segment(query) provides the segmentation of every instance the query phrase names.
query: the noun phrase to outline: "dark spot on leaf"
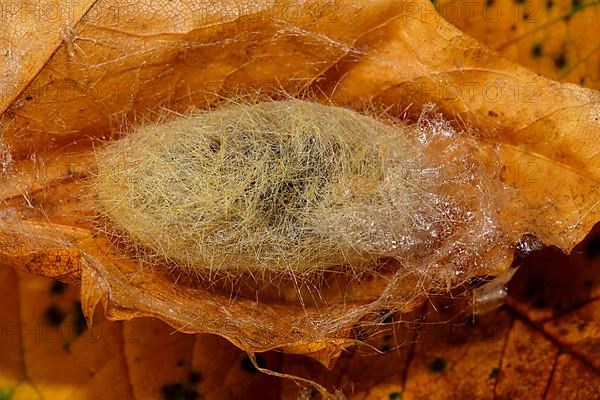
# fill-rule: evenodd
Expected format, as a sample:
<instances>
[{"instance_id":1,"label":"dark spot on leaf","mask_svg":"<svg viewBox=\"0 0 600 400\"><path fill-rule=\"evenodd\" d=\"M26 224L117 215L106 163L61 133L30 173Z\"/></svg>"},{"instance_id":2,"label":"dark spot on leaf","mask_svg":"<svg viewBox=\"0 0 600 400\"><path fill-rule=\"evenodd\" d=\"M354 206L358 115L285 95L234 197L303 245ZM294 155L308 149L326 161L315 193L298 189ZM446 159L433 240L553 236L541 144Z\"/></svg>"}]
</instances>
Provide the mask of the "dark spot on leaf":
<instances>
[{"instance_id":1,"label":"dark spot on leaf","mask_svg":"<svg viewBox=\"0 0 600 400\"><path fill-rule=\"evenodd\" d=\"M564 68L567 64L566 56L565 55L561 53L554 58L554 64L556 68L560 69Z\"/></svg>"},{"instance_id":2,"label":"dark spot on leaf","mask_svg":"<svg viewBox=\"0 0 600 400\"><path fill-rule=\"evenodd\" d=\"M486 6L488 7L494 4L494 0L486 0Z\"/></svg>"},{"instance_id":3,"label":"dark spot on leaf","mask_svg":"<svg viewBox=\"0 0 600 400\"><path fill-rule=\"evenodd\" d=\"M76 301L73 306L73 317L74 329L77 336L80 336L87 328L87 322L84 314L82 310L82 306L80 301Z\"/></svg>"},{"instance_id":4,"label":"dark spot on leaf","mask_svg":"<svg viewBox=\"0 0 600 400\"><path fill-rule=\"evenodd\" d=\"M546 9L548 10L552 9L554 5L554 1L552 0L548 0L546 3Z\"/></svg>"},{"instance_id":5,"label":"dark spot on leaf","mask_svg":"<svg viewBox=\"0 0 600 400\"><path fill-rule=\"evenodd\" d=\"M564 307L561 302L557 302L554 306L553 308L555 313L561 313L559 312L563 311Z\"/></svg>"},{"instance_id":6,"label":"dark spot on leaf","mask_svg":"<svg viewBox=\"0 0 600 400\"><path fill-rule=\"evenodd\" d=\"M388 396L388 400L401 400L402 396L402 393L400 392L390 392Z\"/></svg>"},{"instance_id":7,"label":"dark spot on leaf","mask_svg":"<svg viewBox=\"0 0 600 400\"><path fill-rule=\"evenodd\" d=\"M526 21L529 19L530 15L530 14L526 12L526 13L523 14L523 20Z\"/></svg>"},{"instance_id":8,"label":"dark spot on leaf","mask_svg":"<svg viewBox=\"0 0 600 400\"><path fill-rule=\"evenodd\" d=\"M179 367L184 366L185 364L184 360L180 359L178 359L176 363L176 366Z\"/></svg>"},{"instance_id":9,"label":"dark spot on leaf","mask_svg":"<svg viewBox=\"0 0 600 400\"><path fill-rule=\"evenodd\" d=\"M488 376L490 380L491 379L497 379L497 376L498 378L500 372L500 368L496 367L493 367Z\"/></svg>"},{"instance_id":10,"label":"dark spot on leaf","mask_svg":"<svg viewBox=\"0 0 600 400\"><path fill-rule=\"evenodd\" d=\"M542 298L537 298L533 303L533 305L534 307L542 309L548 307L548 303L546 299Z\"/></svg>"},{"instance_id":11,"label":"dark spot on leaf","mask_svg":"<svg viewBox=\"0 0 600 400\"><path fill-rule=\"evenodd\" d=\"M252 361L248 355L244 355L245 356L241 359L240 366L243 371L254 374L261 372L253 365ZM261 368L265 368L266 363L264 357L261 355L256 355L256 361L257 365Z\"/></svg>"},{"instance_id":12,"label":"dark spot on leaf","mask_svg":"<svg viewBox=\"0 0 600 400\"><path fill-rule=\"evenodd\" d=\"M593 237L586 245L585 249L585 253L586 257L590 260L594 260L600 256L600 235Z\"/></svg>"},{"instance_id":13,"label":"dark spot on leaf","mask_svg":"<svg viewBox=\"0 0 600 400\"><path fill-rule=\"evenodd\" d=\"M531 55L535 58L539 58L542 54L542 48L543 48L541 43L536 43L532 46L531 51Z\"/></svg>"},{"instance_id":14,"label":"dark spot on leaf","mask_svg":"<svg viewBox=\"0 0 600 400\"><path fill-rule=\"evenodd\" d=\"M386 341L390 341L392 339L392 335L388 334L387 334L383 336L383 340Z\"/></svg>"},{"instance_id":15,"label":"dark spot on leaf","mask_svg":"<svg viewBox=\"0 0 600 400\"><path fill-rule=\"evenodd\" d=\"M391 349L391 347L387 344L385 344L381 346L380 351L383 353L388 353Z\"/></svg>"},{"instance_id":16,"label":"dark spot on leaf","mask_svg":"<svg viewBox=\"0 0 600 400\"><path fill-rule=\"evenodd\" d=\"M25 98L27 101L30 101L34 98L30 95L29 95Z\"/></svg>"},{"instance_id":17,"label":"dark spot on leaf","mask_svg":"<svg viewBox=\"0 0 600 400\"><path fill-rule=\"evenodd\" d=\"M52 294L59 295L61 294L66 290L67 286L66 284L60 281L56 280L54 280L50 288L50 291Z\"/></svg>"},{"instance_id":18,"label":"dark spot on leaf","mask_svg":"<svg viewBox=\"0 0 600 400\"><path fill-rule=\"evenodd\" d=\"M518 4L522 4L525 3L526 0L514 0L514 2Z\"/></svg>"},{"instance_id":19,"label":"dark spot on leaf","mask_svg":"<svg viewBox=\"0 0 600 400\"><path fill-rule=\"evenodd\" d=\"M176 384L166 385L161 388L161 391L165 400L194 400L200 398L198 392L194 388L178 383Z\"/></svg>"},{"instance_id":20,"label":"dark spot on leaf","mask_svg":"<svg viewBox=\"0 0 600 400\"><path fill-rule=\"evenodd\" d=\"M513 24L510 26L510 30L513 31L515 31L517 27L515 26L517 25Z\"/></svg>"},{"instance_id":21,"label":"dark spot on leaf","mask_svg":"<svg viewBox=\"0 0 600 400\"><path fill-rule=\"evenodd\" d=\"M51 325L57 326L61 324L67 315L59 308L55 305L50 305L44 312L42 317L45 322Z\"/></svg>"},{"instance_id":22,"label":"dark spot on leaf","mask_svg":"<svg viewBox=\"0 0 600 400\"><path fill-rule=\"evenodd\" d=\"M190 372L188 379L190 383L195 384L203 380L203 375L199 372L194 370Z\"/></svg>"},{"instance_id":23,"label":"dark spot on leaf","mask_svg":"<svg viewBox=\"0 0 600 400\"><path fill-rule=\"evenodd\" d=\"M572 0L572 12L576 12L580 10L583 6L583 4L582 0Z\"/></svg>"},{"instance_id":24,"label":"dark spot on leaf","mask_svg":"<svg viewBox=\"0 0 600 400\"><path fill-rule=\"evenodd\" d=\"M499 115L498 113L492 110L489 110L488 113L489 116L494 117L498 117Z\"/></svg>"},{"instance_id":25,"label":"dark spot on leaf","mask_svg":"<svg viewBox=\"0 0 600 400\"><path fill-rule=\"evenodd\" d=\"M439 373L444 372L447 366L447 362L445 359L437 357L430 362L428 364L428 368L431 372L435 373Z\"/></svg>"},{"instance_id":26,"label":"dark spot on leaf","mask_svg":"<svg viewBox=\"0 0 600 400\"><path fill-rule=\"evenodd\" d=\"M535 282L529 282L525 290L525 295L528 297L534 297L539 292L540 288L539 284L538 284Z\"/></svg>"}]
</instances>

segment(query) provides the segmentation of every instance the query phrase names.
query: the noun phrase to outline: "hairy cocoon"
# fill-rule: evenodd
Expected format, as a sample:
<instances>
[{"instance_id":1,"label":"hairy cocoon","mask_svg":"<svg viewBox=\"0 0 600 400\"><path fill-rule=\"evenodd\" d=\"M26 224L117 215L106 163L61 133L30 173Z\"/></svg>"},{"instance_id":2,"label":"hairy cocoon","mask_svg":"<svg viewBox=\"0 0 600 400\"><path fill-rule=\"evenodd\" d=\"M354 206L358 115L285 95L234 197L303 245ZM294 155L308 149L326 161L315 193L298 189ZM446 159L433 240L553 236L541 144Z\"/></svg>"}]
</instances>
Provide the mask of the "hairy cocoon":
<instances>
[{"instance_id":1,"label":"hairy cocoon","mask_svg":"<svg viewBox=\"0 0 600 400\"><path fill-rule=\"evenodd\" d=\"M442 264L450 266L450 275L461 274L473 258L494 245L499 233L481 176L482 171L475 158L447 137L452 128L439 121L428 128L384 123L375 118L342 108L294 99L244 105L230 104L217 110L183 115L168 122L141 126L131 134L106 146L97 155L98 170L93 185L101 212L109 222L108 229L122 235L133 245L190 272L201 275L221 271L232 273L284 272L298 274L342 268L354 272L373 269L385 259L394 259L406 266L424 266L429 269ZM465 246L464 237L471 237Z\"/></svg>"}]
</instances>

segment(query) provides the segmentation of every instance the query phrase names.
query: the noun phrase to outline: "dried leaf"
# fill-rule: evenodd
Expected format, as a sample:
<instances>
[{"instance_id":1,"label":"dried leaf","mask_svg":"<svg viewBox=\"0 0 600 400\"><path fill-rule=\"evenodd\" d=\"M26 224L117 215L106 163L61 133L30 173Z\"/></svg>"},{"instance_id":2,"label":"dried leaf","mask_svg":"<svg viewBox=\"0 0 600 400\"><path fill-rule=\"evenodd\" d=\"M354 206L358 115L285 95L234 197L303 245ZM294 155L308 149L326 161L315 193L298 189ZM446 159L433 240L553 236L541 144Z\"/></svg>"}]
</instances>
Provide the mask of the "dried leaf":
<instances>
[{"instance_id":1,"label":"dried leaf","mask_svg":"<svg viewBox=\"0 0 600 400\"><path fill-rule=\"evenodd\" d=\"M600 88L600 73L598 69L600 62L600 47L597 41L588 39L594 36L595 23L600 15L599 3L595 0L536 0L520 1L506 0L478 2L441 0L434 3L441 16L459 28L509 59L519 63L544 76L558 81L575 83L596 90Z\"/></svg>"},{"instance_id":2,"label":"dried leaf","mask_svg":"<svg viewBox=\"0 0 600 400\"><path fill-rule=\"evenodd\" d=\"M383 0L364 5L350 2L261 3L246 7L225 2L208 9L191 2L177 0L167 3L136 4L134 10L121 3L97 2L73 19L62 43L50 40L26 64L9 52L14 90L3 98L1 135L4 149L0 217L0 262L20 269L72 281L81 280L83 310L89 317L101 301L111 319L156 316L182 331L219 333L244 350L259 351L276 348L292 353L307 354L329 366L347 346L355 342L349 335L358 321L387 307L413 309L418 303L388 304L380 298L387 279L375 279L350 289L343 279L320 291L323 301L318 307L301 302L315 295L308 289L299 295L292 284L269 293L259 302L245 293L232 300L231 290L178 285L166 273L147 271L143 274L90 226L96 208L86 189L86 176L93 167L93 144L139 120L154 117L161 106L175 111L213 103L218 97L240 92L282 89L292 94L318 93L337 104L359 108L372 102L390 106L390 113L415 120L425 102L435 102L447 118L470 125L482 144L499 145L504 169L503 179L519 193L525 214L503 210L516 231L536 233L544 242L570 251L600 218L598 183L599 177L600 95L594 91L550 81L505 60L443 21L423 17L422 11L434 12L430 2L401 3ZM512 249L490 255L489 273L499 273L508 267ZM18 21L13 19L4 35L20 49L31 45L15 34ZM111 15L111 5L123 12ZM59 27L49 25L43 29L58 31ZM31 24L29 33L42 29Z\"/></svg>"},{"instance_id":3,"label":"dried leaf","mask_svg":"<svg viewBox=\"0 0 600 400\"><path fill-rule=\"evenodd\" d=\"M452 399L461 398L594 399L600 394L600 367L597 363L598 324L592 317L600 306L598 294L598 231L592 234L569 256L549 264L537 263L549 248L527 256L521 269L550 268L545 274L563 283L561 298L566 301L568 292L574 297L568 309L554 309L545 320L535 320L537 314L523 313L532 302L539 309L547 309L555 294L536 291L515 294L508 305L486 316L474 318L464 292L453 300L445 296L433 296L425 307L412 313L388 315L376 336L364 339L366 345L344 352L333 369L327 370L314 360L273 351L257 355L259 367L311 379L331 390L340 389L348 399ZM2 340L0 344L0 393L14 400L25 399L135 398L154 399L186 398L225 399L243 398L280 399L297 399L299 391L305 395L316 393L293 382L259 374L247 355L221 338L210 335L188 335L177 332L155 318L112 322L99 315L93 328L87 328L81 312L77 287L4 268L0 272L0 284L4 298L0 311ZM520 273L513 288L530 286L530 274ZM582 273L597 279L591 284L579 279ZM583 291L590 295L584 298L578 294Z\"/></svg>"},{"instance_id":4,"label":"dried leaf","mask_svg":"<svg viewBox=\"0 0 600 400\"><path fill-rule=\"evenodd\" d=\"M79 288L45 278L16 272L12 269L1 268L0 277L4 300L0 309L2 332L0 368L0 397L14 400L51 399L162 399L185 398L225 399L232 398L274 398L279 386L275 378L258 374L252 367L244 353L222 339L214 336L180 334L157 319L139 319L123 322L111 322L100 316L92 328L87 328L78 297ZM260 358L267 359L270 366L277 363L276 353Z\"/></svg>"},{"instance_id":5,"label":"dried leaf","mask_svg":"<svg viewBox=\"0 0 600 400\"><path fill-rule=\"evenodd\" d=\"M482 317L474 317L464 298L431 297L429 303L421 312L414 315L396 315L381 327L380 335L367 341L373 348L352 351L343 355L333 370L326 373L309 361L292 361L284 363L282 367L298 375L311 377L330 388L341 388L349 399L454 399L458 398L497 399L528 399L597 398L600 394L600 369L598 363L598 325L594 316L600 306L598 291L598 244L600 224L571 255L556 258L551 248L537 251L521 260L525 263L513 281L509 305ZM553 289L543 293L533 288L521 294L519 288L534 287L542 269L546 278L556 283ZM530 309L550 310L546 318L539 320L540 313L522 311ZM558 296L566 308L553 308L552 303ZM292 384L286 382L282 388L284 394L291 389Z\"/></svg>"}]
</instances>

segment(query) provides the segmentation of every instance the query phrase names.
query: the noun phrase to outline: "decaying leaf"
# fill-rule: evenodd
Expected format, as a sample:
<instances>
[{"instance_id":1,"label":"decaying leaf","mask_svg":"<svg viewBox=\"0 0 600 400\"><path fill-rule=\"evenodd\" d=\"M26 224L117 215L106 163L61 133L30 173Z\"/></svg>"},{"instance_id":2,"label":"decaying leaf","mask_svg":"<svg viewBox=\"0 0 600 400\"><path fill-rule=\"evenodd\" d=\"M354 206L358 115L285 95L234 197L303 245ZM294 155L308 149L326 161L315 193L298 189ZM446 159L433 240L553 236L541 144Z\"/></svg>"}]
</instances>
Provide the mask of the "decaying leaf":
<instances>
[{"instance_id":1,"label":"decaying leaf","mask_svg":"<svg viewBox=\"0 0 600 400\"><path fill-rule=\"evenodd\" d=\"M575 83L596 90L600 88L600 73L598 69L600 62L600 46L596 40L589 40L594 34L595 27L594 23L600 14L599 2L595 0L506 0L477 2L441 0L433 2L441 17L493 49L497 50L504 56L539 73L544 76L558 81Z\"/></svg>"},{"instance_id":2,"label":"decaying leaf","mask_svg":"<svg viewBox=\"0 0 600 400\"><path fill-rule=\"evenodd\" d=\"M574 85L555 83L507 61L442 20L426 17L435 11L429 1L401 2L383 0L366 4L344 2L261 3L244 6L227 0L208 8L191 2L177 0L166 3L140 3L128 8L127 3L99 1L66 19L63 27L49 24L43 28L55 32L26 63L19 54L30 45L16 27L25 27L31 35L42 27L19 24L16 18L7 27L4 38L14 50L7 55L9 88L2 100L2 174L0 222L0 262L27 271L81 283L81 300L85 314L90 317L100 301L111 320L154 315L183 332L207 332L221 335L248 352L275 349L312 356L328 366L347 346L357 341L350 334L357 323L376 322L381 309L411 310L420 303L387 292L389 277L385 272L357 284L339 276L318 289L291 283L263 287L259 294L252 281L198 285L178 283L166 272L144 270L127 258L106 238L91 229L96 208L87 188L87 178L94 164L94 146L141 120L156 118L162 107L183 112L191 106L206 108L221 97L250 92L271 93L275 88L296 96L308 92L335 104L360 109L375 103L387 108L390 114L415 122L425 104L433 102L457 126L467 125L483 146L499 146L504 182L519 193L519 204L501 211L516 232L532 232L544 242L570 251L600 218L598 183L600 176L600 94ZM485 274L501 273L511 264L512 248L504 248L490 255Z\"/></svg>"},{"instance_id":3,"label":"decaying leaf","mask_svg":"<svg viewBox=\"0 0 600 400\"><path fill-rule=\"evenodd\" d=\"M157 319L111 322L100 315L93 327L87 328L79 300L79 288L34 275L20 273L8 268L1 268L0 273L3 301L0 313L2 324L2 340L0 347L3 356L0 362L0 397L14 400L132 398L155 399L197 398L216 399L243 398L273 398L279 386L275 378L258 374L245 354L223 339L216 336L175 334L171 328ZM275 353L260 358L275 368L277 359Z\"/></svg>"},{"instance_id":4,"label":"decaying leaf","mask_svg":"<svg viewBox=\"0 0 600 400\"><path fill-rule=\"evenodd\" d=\"M599 308L598 228L568 256L560 256L548 249L535 251L521 259L522 267L512 284L509 304L483 317L473 317L464 292L452 298L436 295L423 308L412 313L382 315L384 321L377 335L363 338L365 345L344 352L333 369L328 370L314 360L273 351L255 355L259 367L310 379L351 399L366 400L412 398L456 399L461 398L594 399L600 394L600 370L597 365L598 325L593 317ZM0 394L13 400L112 398L174 399L179 398L231 399L239 398L288 399L315 397L317 392L309 387L298 387L297 383L260 374L247 355L223 339L212 335L189 335L180 333L153 317L114 322L106 320L100 312L93 327L87 328L75 286L2 267L0 271L0 286L4 300L0 309L1 331ZM553 291L545 292L535 286L541 268L547 281ZM562 307L556 306L557 294Z\"/></svg>"}]
</instances>

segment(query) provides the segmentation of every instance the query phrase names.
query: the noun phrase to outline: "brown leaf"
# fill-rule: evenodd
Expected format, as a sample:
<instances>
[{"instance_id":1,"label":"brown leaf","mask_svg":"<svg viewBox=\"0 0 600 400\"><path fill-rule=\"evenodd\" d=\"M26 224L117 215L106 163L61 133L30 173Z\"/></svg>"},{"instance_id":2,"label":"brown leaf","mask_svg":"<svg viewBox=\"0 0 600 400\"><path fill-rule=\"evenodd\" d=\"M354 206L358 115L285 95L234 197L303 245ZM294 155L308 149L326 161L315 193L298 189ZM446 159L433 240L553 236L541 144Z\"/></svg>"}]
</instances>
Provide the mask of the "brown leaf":
<instances>
[{"instance_id":1,"label":"brown leaf","mask_svg":"<svg viewBox=\"0 0 600 400\"><path fill-rule=\"evenodd\" d=\"M365 345L344 352L333 369L327 370L314 360L273 351L257 355L257 364L270 370L312 379L330 390L341 389L348 399L455 399L459 398L530 399L595 399L600 393L600 372L596 353L600 340L594 333L598 322L588 317L600 307L599 296L587 298L568 310L559 311L544 321L534 321L520 311L517 304L529 302L524 298L485 316L474 318L468 306L468 294L462 293L453 300L443 296L433 296L427 306L411 314L387 315L376 337L364 338ZM221 338L210 335L188 335L177 332L156 319L135 319L131 321L111 322L98 315L94 327L86 328L78 298L78 288L54 281L4 268L0 272L0 284L4 301L0 309L1 334L0 349L0 393L14 400L27 399L139 398L150 399L188 398L223 399L245 398L276 399L296 399L299 391L298 384L259 373L246 354ZM598 257L582 259L574 252L571 262L556 261L554 271L572 272L582 270L598 271ZM557 276L571 292L584 289L581 281ZM598 238L597 234L586 239L589 244ZM306 395L312 391L308 388L299 390Z\"/></svg>"},{"instance_id":2,"label":"brown leaf","mask_svg":"<svg viewBox=\"0 0 600 400\"><path fill-rule=\"evenodd\" d=\"M348 339L356 322L387 307L412 309L419 303L389 304L379 298L387 282L386 276L351 288L342 280L319 292L325 302L317 305L302 302L311 292L297 294L293 284L268 292L258 303L251 292L232 299L230 290L207 287L174 285L171 277L157 270L140 274L137 264L127 261L107 239L95 233L90 224L96 208L86 186L86 176L93 167L93 149L97 139L108 137L140 119L153 117L162 106L176 111L212 103L219 97L238 92L284 90L291 94L318 93L338 104L359 108L371 102L390 106L392 114L414 120L426 102L435 102L447 118L471 125L482 144L499 145L505 169L503 179L519 192L524 213L502 210L517 232L534 232L545 242L570 251L600 218L598 191L599 169L600 96L597 92L547 80L501 58L444 21L422 17L434 8L425 0L409 3L382 0L363 5L353 2L260 3L246 9L223 2L209 10L181 0L164 3L139 4L116 15L109 13L111 2L97 2L73 19L62 43L50 40L25 64L8 54L14 65L38 65L10 73L16 90L4 97L1 135L10 153L2 157L5 172L0 192L3 203L0 216L0 261L21 269L71 281L81 280L83 310L88 317L101 301L111 319L156 316L182 331L219 333L244 350L259 351L277 347L291 353L308 354L328 366L354 340ZM509 266L511 248L490 257L488 273L499 273ZM15 47L24 48L32 44L14 39ZM6 32L15 32L16 19ZM28 26L30 34L41 28ZM56 25L43 28L56 32Z\"/></svg>"},{"instance_id":3,"label":"brown leaf","mask_svg":"<svg viewBox=\"0 0 600 400\"><path fill-rule=\"evenodd\" d=\"M528 399L597 398L600 394L600 371L597 352L600 342L596 315L600 304L598 293L599 262L598 253L599 226L568 256L550 259L554 251L548 248L534 252L520 261L523 265L511 283L509 305L482 317L475 317L465 304L466 298L433 298L420 317L397 314L395 322L382 328L385 332L368 342L385 354L350 352L343 355L335 369L327 373L315 373L314 367L296 368L304 376L319 377L320 382L333 382L330 387L342 387L350 399L419 399L423 398L450 399L464 398L491 399ZM548 292L531 289L521 292L521 288L530 288L541 279L555 284ZM564 306L555 308L556 301L560 301ZM549 310L543 314L534 310ZM353 377L350 384L348 376Z\"/></svg>"},{"instance_id":4,"label":"brown leaf","mask_svg":"<svg viewBox=\"0 0 600 400\"><path fill-rule=\"evenodd\" d=\"M0 271L0 282L4 300L0 309L1 334L0 349L0 397L14 400L49 399L157 399L190 398L220 399L243 398L274 398L280 385L275 378L258 374L243 352L219 337L181 334L156 319L140 319L124 322L111 322L99 315L94 326L89 330L82 315L78 288L45 278L16 272L3 267ZM275 353L260 358L268 361L265 365L275 368L278 360Z\"/></svg>"},{"instance_id":5,"label":"brown leaf","mask_svg":"<svg viewBox=\"0 0 600 400\"><path fill-rule=\"evenodd\" d=\"M595 36L595 23L600 15L599 3L595 0L534 0L520 1L506 0L478 2L435 0L434 4L443 18L512 61L517 62L546 77L559 81L575 83L585 87L596 89L600 89L600 73L597 67L600 63L600 47L597 41L588 39Z\"/></svg>"}]
</instances>

